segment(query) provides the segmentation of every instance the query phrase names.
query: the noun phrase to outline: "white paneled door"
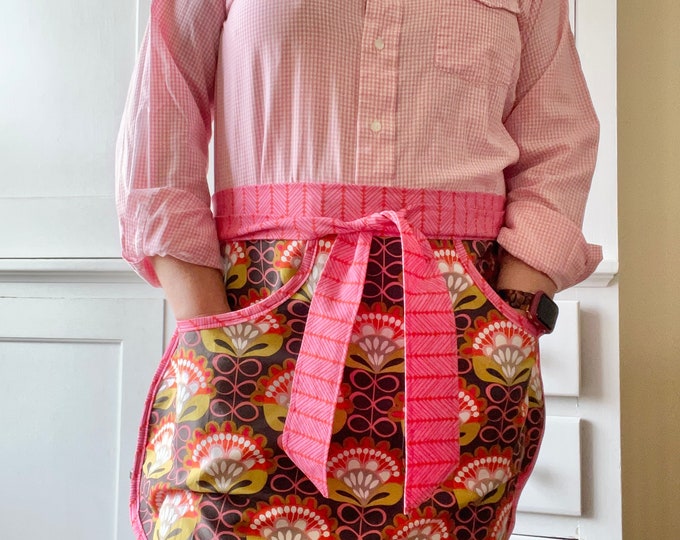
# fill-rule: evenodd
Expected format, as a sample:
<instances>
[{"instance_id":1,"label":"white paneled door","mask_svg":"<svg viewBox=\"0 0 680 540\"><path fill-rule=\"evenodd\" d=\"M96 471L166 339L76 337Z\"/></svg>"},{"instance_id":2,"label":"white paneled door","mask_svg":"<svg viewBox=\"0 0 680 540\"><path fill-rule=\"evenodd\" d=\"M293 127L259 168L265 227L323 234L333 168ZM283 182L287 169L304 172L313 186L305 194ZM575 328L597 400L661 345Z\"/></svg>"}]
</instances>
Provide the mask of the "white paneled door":
<instances>
[{"instance_id":1,"label":"white paneled door","mask_svg":"<svg viewBox=\"0 0 680 540\"><path fill-rule=\"evenodd\" d=\"M0 497L0 538L30 540L132 540L128 514L129 473L136 444L136 435L145 393L153 374L154 359L160 359L163 336L163 312L162 299L0 298L0 410L2 414L0 461L3 470Z\"/></svg>"}]
</instances>

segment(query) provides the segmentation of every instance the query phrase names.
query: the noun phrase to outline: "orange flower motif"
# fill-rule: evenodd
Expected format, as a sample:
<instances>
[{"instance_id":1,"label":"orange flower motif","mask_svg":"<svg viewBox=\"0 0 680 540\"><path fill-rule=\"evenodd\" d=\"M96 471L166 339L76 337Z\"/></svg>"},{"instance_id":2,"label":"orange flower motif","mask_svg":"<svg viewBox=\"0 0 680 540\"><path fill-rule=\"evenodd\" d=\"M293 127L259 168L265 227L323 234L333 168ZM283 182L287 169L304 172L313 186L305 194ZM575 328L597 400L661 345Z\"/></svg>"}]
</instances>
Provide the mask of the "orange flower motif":
<instances>
[{"instance_id":1,"label":"orange flower motif","mask_svg":"<svg viewBox=\"0 0 680 540\"><path fill-rule=\"evenodd\" d=\"M494 321L480 329L473 343L473 348L480 351L483 355L494 359L507 379L514 379L518 366L532 354L535 340L531 335L522 328L509 321Z\"/></svg>"},{"instance_id":2,"label":"orange flower motif","mask_svg":"<svg viewBox=\"0 0 680 540\"><path fill-rule=\"evenodd\" d=\"M486 399L479 397L479 390L475 385L468 388L460 387L458 395L459 402L460 432L460 444L464 446L472 442L479 432L482 424L485 420L484 410L486 405Z\"/></svg>"},{"instance_id":3,"label":"orange flower motif","mask_svg":"<svg viewBox=\"0 0 680 540\"><path fill-rule=\"evenodd\" d=\"M288 495L285 499L280 496L275 495L268 502L257 502L257 508L248 510L244 513L242 521L235 526L235 532L249 540L272 539L291 539L310 540L333 539L337 538L333 532L337 526L337 521L331 517L330 509L323 505L319 506L316 500L310 497L303 500L299 497L294 495Z\"/></svg>"},{"instance_id":4,"label":"orange flower motif","mask_svg":"<svg viewBox=\"0 0 680 540\"><path fill-rule=\"evenodd\" d=\"M172 468L173 448L173 443L175 435L175 419L173 413L162 419L158 425L153 426L152 430L149 436L143 468L145 476L156 479L161 477L168 473Z\"/></svg>"},{"instance_id":5,"label":"orange flower motif","mask_svg":"<svg viewBox=\"0 0 680 540\"><path fill-rule=\"evenodd\" d=\"M243 287L246 283L247 279L247 269L250 263L249 259L246 253L246 244L242 241L234 241L226 243L223 250L225 285L227 288L236 289Z\"/></svg>"},{"instance_id":6,"label":"orange flower motif","mask_svg":"<svg viewBox=\"0 0 680 540\"><path fill-rule=\"evenodd\" d=\"M244 426L237 430L232 421L221 424L209 421L204 430L196 430L187 445L187 455L184 461L184 466L188 471L187 486L196 491L205 491L238 494L249 494L258 492L265 484L271 464L271 450L266 447L266 440L264 436L254 434L249 426Z\"/></svg>"},{"instance_id":7,"label":"orange flower motif","mask_svg":"<svg viewBox=\"0 0 680 540\"><path fill-rule=\"evenodd\" d=\"M369 438L363 438L359 444L355 438L348 438L343 441L343 447L336 443L331 446L327 468L329 475L328 483L329 489L329 498L349 502L365 507L376 505L389 505L398 502L403 492L402 465L399 449L391 449L386 440L377 444Z\"/></svg>"},{"instance_id":8,"label":"orange flower motif","mask_svg":"<svg viewBox=\"0 0 680 540\"><path fill-rule=\"evenodd\" d=\"M481 317L475 320L474 326L465 333L467 345L461 349L462 354L471 357L476 375L482 380L497 382L506 386L528 381L537 357L536 339L521 327L501 317L495 312L491 312L490 317L486 319Z\"/></svg>"},{"instance_id":9,"label":"orange flower motif","mask_svg":"<svg viewBox=\"0 0 680 540\"><path fill-rule=\"evenodd\" d=\"M265 299L271 295L273 291L263 286L258 292L253 288L249 288L246 295L241 295L239 298L239 307L242 309L258 303Z\"/></svg>"},{"instance_id":10,"label":"orange flower motif","mask_svg":"<svg viewBox=\"0 0 680 540\"><path fill-rule=\"evenodd\" d=\"M396 306L387 310L383 303L376 303L369 309L362 303L359 308L353 329L350 350L351 363L359 364L355 357L359 358L368 365L360 367L369 367L374 373L399 370L402 362L393 362L403 358L404 337L403 324L403 319L400 308Z\"/></svg>"},{"instance_id":11,"label":"orange flower motif","mask_svg":"<svg viewBox=\"0 0 680 540\"><path fill-rule=\"evenodd\" d=\"M539 407L543 401L543 385L539 367L537 363L532 366L532 369L529 384L529 393L530 403L534 406L538 405Z\"/></svg>"},{"instance_id":12,"label":"orange flower motif","mask_svg":"<svg viewBox=\"0 0 680 540\"><path fill-rule=\"evenodd\" d=\"M305 249L306 242L299 240L293 240L278 242L275 246L276 256L274 261L274 265L276 268L289 269L298 269L301 263Z\"/></svg>"},{"instance_id":13,"label":"orange flower motif","mask_svg":"<svg viewBox=\"0 0 680 540\"><path fill-rule=\"evenodd\" d=\"M394 519L393 524L385 529L385 536L391 540L443 540L452 538L450 533L454 528L447 511L442 511L438 515L433 507L429 506L422 510L416 510L408 517L402 514L398 514Z\"/></svg>"},{"instance_id":14,"label":"orange flower motif","mask_svg":"<svg viewBox=\"0 0 680 540\"><path fill-rule=\"evenodd\" d=\"M201 334L204 346L209 350L217 353L226 352L239 358L249 355L256 355L262 357L270 356L279 350L283 343L283 338L288 334L289 330L285 323L285 316L277 314L267 313L251 321L245 321L220 328L202 329Z\"/></svg>"},{"instance_id":15,"label":"orange flower motif","mask_svg":"<svg viewBox=\"0 0 680 540\"><path fill-rule=\"evenodd\" d=\"M195 420L206 412L211 398L215 395L216 391L212 383L214 373L210 367L208 359L203 356L196 356L193 350L180 348L173 356L168 371L168 375L163 384L174 387L175 393L175 408L178 421Z\"/></svg>"},{"instance_id":16,"label":"orange flower motif","mask_svg":"<svg viewBox=\"0 0 680 540\"><path fill-rule=\"evenodd\" d=\"M258 390L253 394L252 398L254 402L262 405L275 405L287 410L290 398L290 389L294 373L295 363L293 359L285 359L282 365L273 365L270 367L267 375L262 377L258 381Z\"/></svg>"},{"instance_id":17,"label":"orange flower motif","mask_svg":"<svg viewBox=\"0 0 680 540\"><path fill-rule=\"evenodd\" d=\"M484 499L493 502L500 500L505 490L505 486L512 475L512 448L506 448L502 451L496 447L490 450L481 447L476 450L474 455L466 454L461 456L458 470L444 482L444 487L453 490L460 507L465 506L471 502Z\"/></svg>"},{"instance_id":18,"label":"orange flower motif","mask_svg":"<svg viewBox=\"0 0 680 540\"><path fill-rule=\"evenodd\" d=\"M294 374L295 362L291 359L286 359L282 365L272 365L269 369L268 374L258 379L257 389L252 395L252 401L258 405L263 407L265 419L270 427L278 431L283 431L290 401L290 392ZM348 414L352 409L352 402L348 398L351 388L344 382L341 386L335 413L333 432L337 432L344 424Z\"/></svg>"},{"instance_id":19,"label":"orange flower motif","mask_svg":"<svg viewBox=\"0 0 680 540\"><path fill-rule=\"evenodd\" d=\"M454 306L456 305L463 292L473 285L473 281L460 262L455 251L452 247L443 248L432 251L440 271L444 277Z\"/></svg>"},{"instance_id":20,"label":"orange flower motif","mask_svg":"<svg viewBox=\"0 0 680 540\"><path fill-rule=\"evenodd\" d=\"M157 518L155 523L153 536L154 540L163 540L169 538L180 540L188 540L192 535L198 520L197 510L201 496L190 491L175 490L166 484L157 484L151 489L150 500L152 509Z\"/></svg>"},{"instance_id":21,"label":"orange flower motif","mask_svg":"<svg viewBox=\"0 0 680 540\"><path fill-rule=\"evenodd\" d=\"M511 500L505 504L498 512L492 526L490 540L505 540L509 532L510 521L513 505Z\"/></svg>"}]
</instances>

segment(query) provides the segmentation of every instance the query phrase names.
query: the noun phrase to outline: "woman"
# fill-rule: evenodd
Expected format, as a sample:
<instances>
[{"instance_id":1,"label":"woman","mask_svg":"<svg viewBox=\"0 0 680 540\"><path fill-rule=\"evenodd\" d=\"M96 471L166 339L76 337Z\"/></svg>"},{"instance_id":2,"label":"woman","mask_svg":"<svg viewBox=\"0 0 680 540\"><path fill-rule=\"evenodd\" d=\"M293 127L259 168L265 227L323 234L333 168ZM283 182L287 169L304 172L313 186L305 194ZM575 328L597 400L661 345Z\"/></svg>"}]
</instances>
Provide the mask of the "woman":
<instances>
[{"instance_id":1,"label":"woman","mask_svg":"<svg viewBox=\"0 0 680 540\"><path fill-rule=\"evenodd\" d=\"M137 538L355 539L404 538L508 539L512 529L517 499L535 461L545 422L537 340L554 325L553 294L589 276L601 258L599 248L586 243L580 229L596 155L598 126L575 50L566 0L373 0L265 2L261 0L152 0L150 20L129 94L119 140L117 166L118 200L124 256L149 283L163 287L179 325L152 384L142 424L130 504ZM215 130L215 192L211 207L206 175L212 122Z\"/></svg>"}]
</instances>

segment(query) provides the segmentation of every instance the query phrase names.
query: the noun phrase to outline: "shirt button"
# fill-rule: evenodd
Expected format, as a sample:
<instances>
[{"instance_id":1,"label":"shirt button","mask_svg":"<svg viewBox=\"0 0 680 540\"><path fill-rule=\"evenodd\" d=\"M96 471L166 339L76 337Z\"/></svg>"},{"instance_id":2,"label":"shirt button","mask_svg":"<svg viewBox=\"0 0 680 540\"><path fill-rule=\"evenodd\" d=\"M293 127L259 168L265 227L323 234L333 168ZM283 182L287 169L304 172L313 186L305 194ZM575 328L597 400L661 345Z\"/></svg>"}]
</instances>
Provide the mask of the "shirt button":
<instances>
[{"instance_id":1,"label":"shirt button","mask_svg":"<svg viewBox=\"0 0 680 540\"><path fill-rule=\"evenodd\" d=\"M375 120L371 123L370 128L374 133L377 133L381 131L382 127L381 121Z\"/></svg>"},{"instance_id":2,"label":"shirt button","mask_svg":"<svg viewBox=\"0 0 680 540\"><path fill-rule=\"evenodd\" d=\"M380 37L379 37L374 41L374 45L377 50L383 50L385 46L385 44L382 38Z\"/></svg>"}]
</instances>

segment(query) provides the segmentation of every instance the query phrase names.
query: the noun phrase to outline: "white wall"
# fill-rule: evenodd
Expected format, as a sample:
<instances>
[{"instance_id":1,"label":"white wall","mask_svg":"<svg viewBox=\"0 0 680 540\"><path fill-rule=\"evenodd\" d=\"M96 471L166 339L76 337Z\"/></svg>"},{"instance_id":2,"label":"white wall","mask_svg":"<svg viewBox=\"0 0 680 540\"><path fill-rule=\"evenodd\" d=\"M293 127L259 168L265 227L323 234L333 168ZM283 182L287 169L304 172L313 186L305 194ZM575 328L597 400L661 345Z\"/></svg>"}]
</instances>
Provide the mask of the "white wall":
<instances>
[{"instance_id":1,"label":"white wall","mask_svg":"<svg viewBox=\"0 0 680 540\"><path fill-rule=\"evenodd\" d=\"M136 11L134 1L105 2L88 0L4 0L0 20L0 172L0 257L117 257L119 253L113 201L113 164L115 140L135 50ZM19 236L9 231L22 231Z\"/></svg>"}]
</instances>

